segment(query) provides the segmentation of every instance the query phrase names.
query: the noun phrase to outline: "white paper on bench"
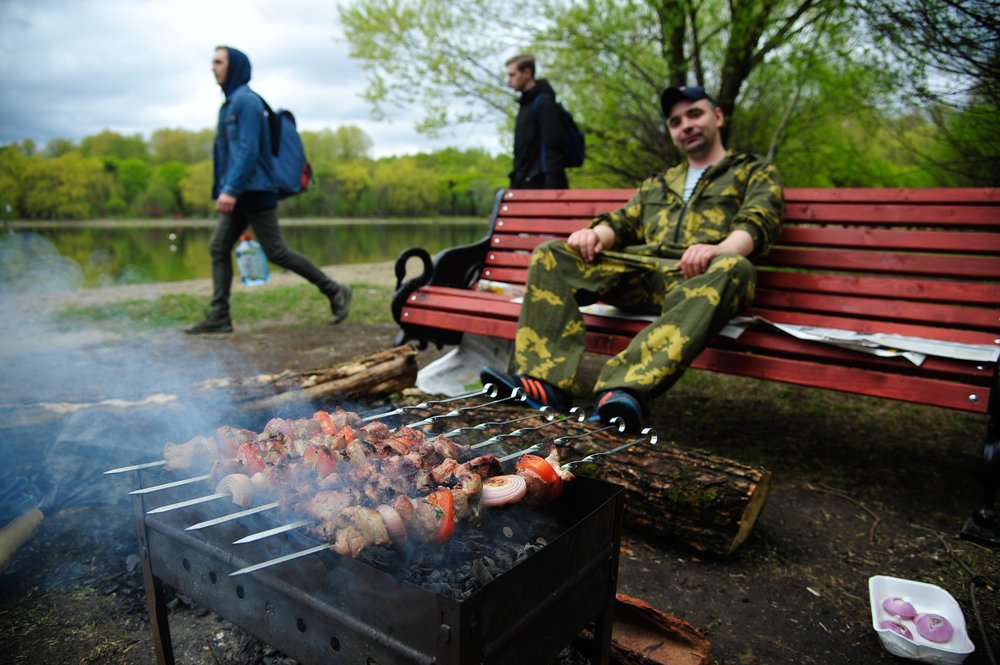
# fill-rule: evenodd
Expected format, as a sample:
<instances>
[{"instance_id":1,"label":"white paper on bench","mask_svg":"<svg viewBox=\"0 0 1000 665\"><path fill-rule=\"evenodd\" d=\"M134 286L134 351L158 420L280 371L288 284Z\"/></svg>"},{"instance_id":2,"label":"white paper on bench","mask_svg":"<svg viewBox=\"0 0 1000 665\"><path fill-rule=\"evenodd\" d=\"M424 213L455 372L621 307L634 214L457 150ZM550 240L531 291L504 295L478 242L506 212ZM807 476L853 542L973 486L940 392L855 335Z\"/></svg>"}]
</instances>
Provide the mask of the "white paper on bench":
<instances>
[{"instance_id":1,"label":"white paper on bench","mask_svg":"<svg viewBox=\"0 0 1000 665\"><path fill-rule=\"evenodd\" d=\"M1000 360L1000 346L967 344L924 338L876 333L864 333L842 329L775 323L761 317L735 317L720 331L721 335L737 340L751 324L756 323L767 325L802 340L818 342L881 357L903 357L919 367L928 355L981 363L994 363ZM581 307L582 312L596 316L630 320L655 321L657 316L627 313L603 302ZM521 303L523 298L513 298L513 302Z\"/></svg>"},{"instance_id":2,"label":"white paper on bench","mask_svg":"<svg viewBox=\"0 0 1000 665\"><path fill-rule=\"evenodd\" d=\"M720 333L735 340L753 323L768 325L802 340L815 341L874 355L885 357L903 356L919 367L928 355L972 362L994 363L1000 359L1000 348L987 345L966 344L925 338L877 333L863 333L848 330L776 323L757 316L751 317L734 317Z\"/></svg>"},{"instance_id":3,"label":"white paper on bench","mask_svg":"<svg viewBox=\"0 0 1000 665\"><path fill-rule=\"evenodd\" d=\"M441 394L452 397L474 390L481 386L479 375L483 367L487 365L503 371L507 369L513 349L513 341L465 333L460 344L446 354L419 370L416 381L416 387L423 392L429 394Z\"/></svg>"}]
</instances>

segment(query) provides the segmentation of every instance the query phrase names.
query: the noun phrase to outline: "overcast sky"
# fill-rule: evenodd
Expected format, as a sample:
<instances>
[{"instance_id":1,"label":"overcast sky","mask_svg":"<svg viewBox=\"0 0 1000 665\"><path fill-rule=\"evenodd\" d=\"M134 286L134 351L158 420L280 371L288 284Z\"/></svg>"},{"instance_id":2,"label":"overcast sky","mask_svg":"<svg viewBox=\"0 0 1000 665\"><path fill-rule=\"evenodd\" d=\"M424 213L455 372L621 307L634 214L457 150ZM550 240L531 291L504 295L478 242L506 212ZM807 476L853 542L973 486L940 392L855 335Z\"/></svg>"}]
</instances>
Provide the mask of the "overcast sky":
<instances>
[{"instance_id":1,"label":"overcast sky","mask_svg":"<svg viewBox=\"0 0 1000 665\"><path fill-rule=\"evenodd\" d=\"M356 124L373 140L375 157L414 153L447 146L461 148L482 147L494 153L501 151L496 126L463 126L432 141L414 131L417 109L382 122L372 121L369 106L358 96L366 85L361 67L350 59L333 0L0 0L0 145L31 138L40 146L52 138L78 139L105 129L148 137L153 130L166 127L196 130L214 126L222 96L209 68L215 44L232 45L249 54L253 70L251 85L274 106L292 109L301 129L316 130Z\"/></svg>"}]
</instances>

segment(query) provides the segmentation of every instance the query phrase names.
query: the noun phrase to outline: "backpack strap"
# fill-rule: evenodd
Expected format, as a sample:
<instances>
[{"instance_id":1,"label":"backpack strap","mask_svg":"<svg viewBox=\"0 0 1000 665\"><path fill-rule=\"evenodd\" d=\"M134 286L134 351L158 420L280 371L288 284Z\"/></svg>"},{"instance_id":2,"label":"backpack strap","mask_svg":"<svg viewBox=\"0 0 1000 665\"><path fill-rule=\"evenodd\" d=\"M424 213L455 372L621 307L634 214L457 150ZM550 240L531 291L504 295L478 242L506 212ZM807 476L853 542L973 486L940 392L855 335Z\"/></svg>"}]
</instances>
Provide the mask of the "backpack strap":
<instances>
[{"instance_id":1,"label":"backpack strap","mask_svg":"<svg viewBox=\"0 0 1000 665\"><path fill-rule=\"evenodd\" d=\"M532 101L531 108L537 122L538 111L542 97L547 96L555 98L547 93L543 93L536 96ZM541 140L541 160L540 158L542 172L545 173L548 171L547 166L547 162L546 149L544 140ZM541 139L541 132L538 133Z\"/></svg>"},{"instance_id":2,"label":"backpack strap","mask_svg":"<svg viewBox=\"0 0 1000 665\"><path fill-rule=\"evenodd\" d=\"M281 132L281 117L275 113L264 98L259 93L253 92L261 101L267 114L267 121L271 143L271 149L272 155L276 157L279 155Z\"/></svg>"}]
</instances>

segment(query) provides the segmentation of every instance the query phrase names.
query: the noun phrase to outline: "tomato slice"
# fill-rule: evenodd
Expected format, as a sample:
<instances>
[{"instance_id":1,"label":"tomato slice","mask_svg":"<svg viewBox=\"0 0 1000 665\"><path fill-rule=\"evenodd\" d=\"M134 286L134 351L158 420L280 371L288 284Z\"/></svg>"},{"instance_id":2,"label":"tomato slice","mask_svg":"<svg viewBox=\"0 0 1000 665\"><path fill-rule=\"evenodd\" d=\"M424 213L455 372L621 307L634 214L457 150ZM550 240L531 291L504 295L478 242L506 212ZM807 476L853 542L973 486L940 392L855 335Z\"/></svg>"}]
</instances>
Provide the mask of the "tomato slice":
<instances>
[{"instance_id":1,"label":"tomato slice","mask_svg":"<svg viewBox=\"0 0 1000 665\"><path fill-rule=\"evenodd\" d=\"M350 442L355 440L354 432L353 428L349 425L345 425L336 435L344 438L346 442Z\"/></svg>"},{"instance_id":2,"label":"tomato slice","mask_svg":"<svg viewBox=\"0 0 1000 665\"><path fill-rule=\"evenodd\" d=\"M433 492L427 496L427 500L441 512L441 517L439 525L435 535L435 541L440 544L448 540L454 532L455 528L454 519L454 498L450 490L444 489L440 489Z\"/></svg>"},{"instance_id":3,"label":"tomato slice","mask_svg":"<svg viewBox=\"0 0 1000 665\"><path fill-rule=\"evenodd\" d=\"M544 459L538 456L528 454L522 456L516 464L516 469L531 472L539 478L547 490L546 500L556 500L563 493L563 480L555 469Z\"/></svg>"}]
</instances>

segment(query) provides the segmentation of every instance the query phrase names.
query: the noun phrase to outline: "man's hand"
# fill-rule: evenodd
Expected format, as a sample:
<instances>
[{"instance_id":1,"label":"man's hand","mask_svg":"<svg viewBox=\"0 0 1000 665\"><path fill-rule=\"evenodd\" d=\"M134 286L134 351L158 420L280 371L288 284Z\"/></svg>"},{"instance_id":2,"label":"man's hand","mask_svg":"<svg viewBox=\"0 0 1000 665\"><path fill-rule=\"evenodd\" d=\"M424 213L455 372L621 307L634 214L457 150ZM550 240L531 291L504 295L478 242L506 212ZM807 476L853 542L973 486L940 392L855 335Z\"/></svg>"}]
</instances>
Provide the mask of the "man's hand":
<instances>
[{"instance_id":1,"label":"man's hand","mask_svg":"<svg viewBox=\"0 0 1000 665\"><path fill-rule=\"evenodd\" d=\"M592 262L604 249L613 247L615 238L614 231L608 225L602 224L592 228L583 228L572 233L567 239L567 244L580 253L586 262Z\"/></svg>"},{"instance_id":2,"label":"man's hand","mask_svg":"<svg viewBox=\"0 0 1000 665\"><path fill-rule=\"evenodd\" d=\"M749 256L754 246L753 240L749 233L739 229L733 231L728 237L718 244L707 244L701 243L692 245L687 248L676 265L686 279L703 274L707 269L712 259L722 253L737 254L743 256Z\"/></svg>"},{"instance_id":3,"label":"man's hand","mask_svg":"<svg viewBox=\"0 0 1000 665\"><path fill-rule=\"evenodd\" d=\"M236 198L230 195L222 193L218 197L216 203L216 211L225 214L231 214L234 209Z\"/></svg>"},{"instance_id":4,"label":"man's hand","mask_svg":"<svg viewBox=\"0 0 1000 665\"><path fill-rule=\"evenodd\" d=\"M688 247L677 264L677 268L680 269L685 278L690 278L703 274L707 269L712 259L721 252L719 245L709 244L696 244Z\"/></svg>"}]
</instances>

